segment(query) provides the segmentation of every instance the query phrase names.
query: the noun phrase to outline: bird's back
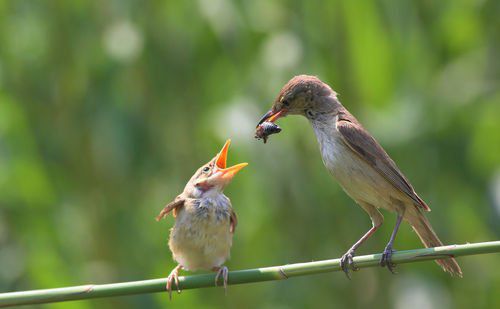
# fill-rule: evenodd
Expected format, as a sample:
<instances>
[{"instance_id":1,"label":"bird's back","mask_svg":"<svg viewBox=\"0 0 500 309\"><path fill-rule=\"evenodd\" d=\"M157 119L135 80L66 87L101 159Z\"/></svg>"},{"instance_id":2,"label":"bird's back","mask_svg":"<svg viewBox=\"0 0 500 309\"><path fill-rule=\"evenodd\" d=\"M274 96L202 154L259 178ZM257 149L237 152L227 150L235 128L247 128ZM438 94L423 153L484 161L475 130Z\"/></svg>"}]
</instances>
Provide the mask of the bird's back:
<instances>
[{"instance_id":1,"label":"bird's back","mask_svg":"<svg viewBox=\"0 0 500 309\"><path fill-rule=\"evenodd\" d=\"M322 157L325 166L336 179L347 194L356 201L370 204L378 208L384 208L393 211L398 212L399 203L394 203L395 199L405 201L409 199L401 192L395 190L392 184L373 168L364 160L353 152L344 142L339 132L336 127L337 118L333 118L327 121L313 121L312 125L319 144Z\"/></svg>"}]
</instances>

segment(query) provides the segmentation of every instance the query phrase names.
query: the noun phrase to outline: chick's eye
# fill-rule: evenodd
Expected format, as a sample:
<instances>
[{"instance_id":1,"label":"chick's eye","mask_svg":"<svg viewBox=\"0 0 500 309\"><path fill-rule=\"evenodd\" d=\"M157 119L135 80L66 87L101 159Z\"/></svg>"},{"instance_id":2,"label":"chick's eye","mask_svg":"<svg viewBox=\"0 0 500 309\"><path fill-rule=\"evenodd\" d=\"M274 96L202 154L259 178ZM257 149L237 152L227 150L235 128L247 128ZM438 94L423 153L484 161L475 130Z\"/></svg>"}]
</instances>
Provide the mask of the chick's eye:
<instances>
[{"instance_id":1,"label":"chick's eye","mask_svg":"<svg viewBox=\"0 0 500 309\"><path fill-rule=\"evenodd\" d=\"M202 171L206 173L206 172L210 171L210 167L207 166L203 168Z\"/></svg>"},{"instance_id":2,"label":"chick's eye","mask_svg":"<svg viewBox=\"0 0 500 309\"><path fill-rule=\"evenodd\" d=\"M282 103L285 107L288 107L290 105L288 100L283 100Z\"/></svg>"}]
</instances>

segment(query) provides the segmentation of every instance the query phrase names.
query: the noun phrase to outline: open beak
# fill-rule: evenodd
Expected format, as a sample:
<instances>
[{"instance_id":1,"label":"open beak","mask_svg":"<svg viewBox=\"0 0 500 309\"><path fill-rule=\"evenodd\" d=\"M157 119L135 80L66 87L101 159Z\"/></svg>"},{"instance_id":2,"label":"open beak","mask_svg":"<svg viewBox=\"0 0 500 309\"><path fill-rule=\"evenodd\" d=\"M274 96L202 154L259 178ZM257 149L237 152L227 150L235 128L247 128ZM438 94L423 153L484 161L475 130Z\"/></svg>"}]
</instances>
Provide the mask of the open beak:
<instances>
[{"instance_id":1,"label":"open beak","mask_svg":"<svg viewBox=\"0 0 500 309\"><path fill-rule=\"evenodd\" d=\"M218 171L213 175L216 176L216 180L229 181L242 169L249 164L247 163L242 163L226 168L227 157L228 151L231 141L232 140L228 139L219 153L216 159L215 163L218 169Z\"/></svg>"},{"instance_id":2,"label":"open beak","mask_svg":"<svg viewBox=\"0 0 500 309\"><path fill-rule=\"evenodd\" d=\"M275 111L272 109L267 112L259 121L257 126L267 121L269 122L273 122L277 120L278 118L283 117L286 112L286 109L282 109L278 111Z\"/></svg>"}]
</instances>

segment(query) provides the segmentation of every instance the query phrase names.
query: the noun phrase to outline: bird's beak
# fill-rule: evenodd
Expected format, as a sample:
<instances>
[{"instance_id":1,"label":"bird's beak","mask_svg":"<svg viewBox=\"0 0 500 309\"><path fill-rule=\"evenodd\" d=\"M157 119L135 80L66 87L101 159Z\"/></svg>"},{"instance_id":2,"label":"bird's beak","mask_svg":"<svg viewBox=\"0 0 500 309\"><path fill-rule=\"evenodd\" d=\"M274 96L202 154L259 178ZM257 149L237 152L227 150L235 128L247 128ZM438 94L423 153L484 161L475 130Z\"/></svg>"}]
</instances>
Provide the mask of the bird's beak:
<instances>
[{"instance_id":1,"label":"bird's beak","mask_svg":"<svg viewBox=\"0 0 500 309\"><path fill-rule=\"evenodd\" d=\"M247 163L242 163L226 168L227 157L228 151L231 141L232 140L228 139L219 153L216 159L215 163L218 170L212 177L215 176L215 181L222 181L226 182L230 180L243 168L249 164Z\"/></svg>"},{"instance_id":2,"label":"bird's beak","mask_svg":"<svg viewBox=\"0 0 500 309\"><path fill-rule=\"evenodd\" d=\"M258 123L258 125L259 125L266 121L270 122L274 122L275 121L279 118L284 116L287 110L283 108L281 110L277 111L276 111L273 109L269 110L260 120Z\"/></svg>"}]
</instances>

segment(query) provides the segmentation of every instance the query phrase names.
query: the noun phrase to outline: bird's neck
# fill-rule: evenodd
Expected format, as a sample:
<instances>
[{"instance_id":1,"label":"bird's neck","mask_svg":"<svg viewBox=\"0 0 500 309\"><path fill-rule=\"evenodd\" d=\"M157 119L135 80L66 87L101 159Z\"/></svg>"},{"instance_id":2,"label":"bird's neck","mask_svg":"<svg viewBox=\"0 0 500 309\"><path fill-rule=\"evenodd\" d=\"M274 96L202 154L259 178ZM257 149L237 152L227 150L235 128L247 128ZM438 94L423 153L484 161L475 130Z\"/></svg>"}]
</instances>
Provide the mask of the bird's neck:
<instances>
[{"instance_id":1,"label":"bird's neck","mask_svg":"<svg viewBox=\"0 0 500 309\"><path fill-rule=\"evenodd\" d=\"M316 136L321 149L323 152L324 147L328 145L325 144L331 144L336 137L336 123L337 115L329 115L329 117L319 117L315 119L309 119L310 122Z\"/></svg>"},{"instance_id":2,"label":"bird's neck","mask_svg":"<svg viewBox=\"0 0 500 309\"><path fill-rule=\"evenodd\" d=\"M310 102L306 106L306 108L304 112L304 116L312 122L327 122L340 112L344 108L338 100L334 92L330 92L330 94L323 96L319 96L312 98Z\"/></svg>"},{"instance_id":3,"label":"bird's neck","mask_svg":"<svg viewBox=\"0 0 500 309\"><path fill-rule=\"evenodd\" d=\"M335 160L336 154L342 150L338 148L339 142L341 138L337 129L336 124L339 116L349 112L335 98L332 104L332 110L328 113L324 113L320 114L315 117L308 117L317 139L322 156L323 161L326 166L330 166Z\"/></svg>"},{"instance_id":4,"label":"bird's neck","mask_svg":"<svg viewBox=\"0 0 500 309\"><path fill-rule=\"evenodd\" d=\"M333 92L331 95L320 98L313 106L311 110L306 111L305 115L315 130L328 131L335 127L335 121L339 113L344 113L345 109L339 101Z\"/></svg>"},{"instance_id":5,"label":"bird's neck","mask_svg":"<svg viewBox=\"0 0 500 309\"><path fill-rule=\"evenodd\" d=\"M217 199L222 198L222 199L226 198L222 191L217 188L214 187L207 190L204 190L195 186L191 193L190 191L189 197L195 199Z\"/></svg>"},{"instance_id":6,"label":"bird's neck","mask_svg":"<svg viewBox=\"0 0 500 309\"><path fill-rule=\"evenodd\" d=\"M199 201L198 206L202 208L213 209L226 209L231 206L231 204L229 198L225 196L222 192L217 192L213 194L208 194L204 195L198 199L197 200Z\"/></svg>"}]
</instances>

